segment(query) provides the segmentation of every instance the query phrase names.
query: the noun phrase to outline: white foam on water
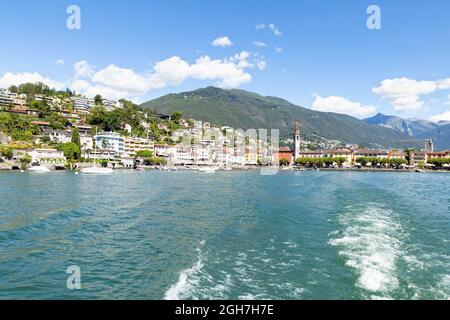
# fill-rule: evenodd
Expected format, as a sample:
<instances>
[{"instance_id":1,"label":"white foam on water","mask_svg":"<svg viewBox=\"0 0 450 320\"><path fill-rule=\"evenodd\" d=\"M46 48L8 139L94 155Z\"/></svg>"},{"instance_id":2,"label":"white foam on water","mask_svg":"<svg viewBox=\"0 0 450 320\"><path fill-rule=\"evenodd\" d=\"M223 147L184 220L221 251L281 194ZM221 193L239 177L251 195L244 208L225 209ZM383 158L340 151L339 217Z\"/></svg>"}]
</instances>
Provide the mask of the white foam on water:
<instances>
[{"instance_id":1,"label":"white foam on water","mask_svg":"<svg viewBox=\"0 0 450 320\"><path fill-rule=\"evenodd\" d=\"M375 205L369 204L366 208L350 207L348 211L340 217L340 222L345 230L329 234L332 238L329 243L337 248L339 255L346 259L345 265L355 270L358 276L357 286L376 294L371 296L374 299L385 298L389 299L389 293L396 289L399 284L396 264L402 253L402 243L401 239L402 231L401 227L395 220L393 211L381 208ZM381 297L377 295L381 293Z\"/></svg>"},{"instance_id":2,"label":"white foam on water","mask_svg":"<svg viewBox=\"0 0 450 320\"><path fill-rule=\"evenodd\" d=\"M180 272L178 281L165 292L165 300L204 299L218 299L225 300L237 297L242 300L290 298L299 299L304 294L304 289L297 283L287 281L289 277L285 275L295 269L300 263L296 247L293 242L278 243L270 238L261 250L250 250L230 252L226 250L215 251L211 248L204 249L205 242L200 243L198 250L198 259L193 266ZM274 255L269 250L279 247Z\"/></svg>"},{"instance_id":3,"label":"white foam on water","mask_svg":"<svg viewBox=\"0 0 450 320\"><path fill-rule=\"evenodd\" d=\"M181 271L177 282L166 291L164 300L181 300L185 298L185 296L189 295L195 287L199 282L199 275L204 267L202 251L202 247L205 245L206 241L201 241L200 243L201 247L197 249L198 255L198 260L191 268Z\"/></svg>"}]
</instances>

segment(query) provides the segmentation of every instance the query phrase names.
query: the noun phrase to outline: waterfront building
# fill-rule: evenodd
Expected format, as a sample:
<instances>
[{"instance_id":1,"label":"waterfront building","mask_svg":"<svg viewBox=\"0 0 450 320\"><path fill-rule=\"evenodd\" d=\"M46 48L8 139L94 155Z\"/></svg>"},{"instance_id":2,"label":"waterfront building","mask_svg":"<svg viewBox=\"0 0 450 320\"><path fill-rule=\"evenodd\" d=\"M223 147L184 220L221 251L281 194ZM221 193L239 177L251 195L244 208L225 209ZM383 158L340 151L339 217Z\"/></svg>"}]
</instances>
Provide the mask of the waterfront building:
<instances>
[{"instance_id":1,"label":"waterfront building","mask_svg":"<svg viewBox=\"0 0 450 320\"><path fill-rule=\"evenodd\" d=\"M424 152L417 152L413 151L411 152L410 153L410 165L417 165L422 162L422 163L426 163L427 159L427 154Z\"/></svg>"},{"instance_id":2,"label":"waterfront building","mask_svg":"<svg viewBox=\"0 0 450 320\"><path fill-rule=\"evenodd\" d=\"M346 158L346 159L345 163L350 164L354 163L353 162L353 151L348 149L337 149L333 150L325 151L325 157L339 157Z\"/></svg>"},{"instance_id":3,"label":"waterfront building","mask_svg":"<svg viewBox=\"0 0 450 320\"><path fill-rule=\"evenodd\" d=\"M431 138L426 142L425 146L425 150L423 150L427 153L433 153L434 151L434 145L432 140Z\"/></svg>"},{"instance_id":4,"label":"waterfront building","mask_svg":"<svg viewBox=\"0 0 450 320\"><path fill-rule=\"evenodd\" d=\"M125 153L125 145L124 138L119 135L118 133L112 132L103 132L105 133L97 134L94 138L94 142L98 150L114 150L117 154L122 155Z\"/></svg>"},{"instance_id":5,"label":"waterfront building","mask_svg":"<svg viewBox=\"0 0 450 320\"><path fill-rule=\"evenodd\" d=\"M450 158L450 151L443 151L441 152L429 152L425 153L426 160L427 162L432 159L443 159Z\"/></svg>"},{"instance_id":6,"label":"waterfront building","mask_svg":"<svg viewBox=\"0 0 450 320\"><path fill-rule=\"evenodd\" d=\"M55 149L34 149L26 152L31 156L32 160L32 163L47 164L53 164L59 166L64 166L66 159L63 152Z\"/></svg>"},{"instance_id":7,"label":"waterfront building","mask_svg":"<svg viewBox=\"0 0 450 320\"><path fill-rule=\"evenodd\" d=\"M125 154L131 157L135 156L136 152L141 151L154 151L154 143L152 140L144 138L132 137L125 137L124 140Z\"/></svg>"},{"instance_id":8,"label":"waterfront building","mask_svg":"<svg viewBox=\"0 0 450 320\"><path fill-rule=\"evenodd\" d=\"M172 146L160 144L155 144L154 147L154 152L155 156L160 157L169 158L173 157L175 152L175 148Z\"/></svg>"},{"instance_id":9,"label":"waterfront building","mask_svg":"<svg viewBox=\"0 0 450 320\"><path fill-rule=\"evenodd\" d=\"M299 154L299 158L323 158L325 155L325 151L320 151L321 150L317 151L300 151Z\"/></svg>"},{"instance_id":10,"label":"waterfront building","mask_svg":"<svg viewBox=\"0 0 450 320\"><path fill-rule=\"evenodd\" d=\"M114 161L118 161L119 159L116 150L110 149L100 149L94 150L96 149L92 150L89 150L87 158L97 160Z\"/></svg>"},{"instance_id":11,"label":"waterfront building","mask_svg":"<svg viewBox=\"0 0 450 320\"><path fill-rule=\"evenodd\" d=\"M352 160L356 160L356 158L363 157L374 157L383 159L387 159L388 157L388 152L385 150L376 150L362 149L354 152L354 159Z\"/></svg>"},{"instance_id":12,"label":"waterfront building","mask_svg":"<svg viewBox=\"0 0 450 320\"><path fill-rule=\"evenodd\" d=\"M406 154L402 151L392 150L388 152L388 158L389 160L394 159L406 159Z\"/></svg>"},{"instance_id":13,"label":"waterfront building","mask_svg":"<svg viewBox=\"0 0 450 320\"><path fill-rule=\"evenodd\" d=\"M94 143L93 138L91 135L87 134L80 134L80 141L81 151L84 157L86 157L86 153L89 151L94 149Z\"/></svg>"},{"instance_id":14,"label":"waterfront building","mask_svg":"<svg viewBox=\"0 0 450 320\"><path fill-rule=\"evenodd\" d=\"M173 158L173 164L176 165L193 165L195 162L195 152L194 148L187 146L181 145L175 146L175 150Z\"/></svg>"},{"instance_id":15,"label":"waterfront building","mask_svg":"<svg viewBox=\"0 0 450 320\"><path fill-rule=\"evenodd\" d=\"M274 161L272 161L276 164L279 164L281 160L286 160L289 162L289 166L293 164L293 155L292 150L288 147L280 147L279 150L274 152Z\"/></svg>"}]
</instances>

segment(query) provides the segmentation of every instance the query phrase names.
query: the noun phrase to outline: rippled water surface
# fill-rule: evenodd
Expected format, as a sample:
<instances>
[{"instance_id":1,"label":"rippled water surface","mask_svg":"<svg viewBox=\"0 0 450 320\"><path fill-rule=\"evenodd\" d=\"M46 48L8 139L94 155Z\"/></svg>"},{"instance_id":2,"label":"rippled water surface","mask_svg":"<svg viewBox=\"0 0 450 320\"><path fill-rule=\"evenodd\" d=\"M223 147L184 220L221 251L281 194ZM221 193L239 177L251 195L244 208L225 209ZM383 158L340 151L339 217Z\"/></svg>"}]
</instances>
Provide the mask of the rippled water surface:
<instances>
[{"instance_id":1,"label":"rippled water surface","mask_svg":"<svg viewBox=\"0 0 450 320\"><path fill-rule=\"evenodd\" d=\"M450 174L308 172L283 172L275 176L262 176L255 172L223 172L215 174L202 174L191 172L131 172L117 172L111 176L86 176L63 172L40 175L23 173L0 173L0 299L38 298L47 299L342 299L448 299L450 295ZM81 269L82 290L67 290L67 266L76 265Z\"/></svg>"}]
</instances>

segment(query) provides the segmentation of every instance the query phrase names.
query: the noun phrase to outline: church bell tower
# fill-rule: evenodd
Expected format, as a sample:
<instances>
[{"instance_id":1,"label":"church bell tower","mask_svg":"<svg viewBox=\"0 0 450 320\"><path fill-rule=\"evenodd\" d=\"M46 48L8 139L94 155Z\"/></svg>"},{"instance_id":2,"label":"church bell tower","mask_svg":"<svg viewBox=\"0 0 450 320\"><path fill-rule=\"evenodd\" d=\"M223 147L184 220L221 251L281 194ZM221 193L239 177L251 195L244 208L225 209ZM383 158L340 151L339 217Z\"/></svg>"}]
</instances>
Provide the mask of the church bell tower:
<instances>
[{"instance_id":1,"label":"church bell tower","mask_svg":"<svg viewBox=\"0 0 450 320\"><path fill-rule=\"evenodd\" d=\"M295 130L295 135L294 139L295 145L295 156L294 161L300 157L301 144L300 127L298 123L297 122L294 128Z\"/></svg>"}]
</instances>

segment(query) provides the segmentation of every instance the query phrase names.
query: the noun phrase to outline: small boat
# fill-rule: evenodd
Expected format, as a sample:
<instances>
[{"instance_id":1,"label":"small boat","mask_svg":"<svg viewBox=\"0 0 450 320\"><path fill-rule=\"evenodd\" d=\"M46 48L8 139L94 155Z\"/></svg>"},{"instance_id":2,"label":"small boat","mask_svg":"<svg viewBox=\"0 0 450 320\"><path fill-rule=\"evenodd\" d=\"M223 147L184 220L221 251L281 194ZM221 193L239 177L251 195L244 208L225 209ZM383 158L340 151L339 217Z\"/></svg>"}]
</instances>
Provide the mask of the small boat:
<instances>
[{"instance_id":1,"label":"small boat","mask_svg":"<svg viewBox=\"0 0 450 320\"><path fill-rule=\"evenodd\" d=\"M47 168L47 167L39 165L40 166L33 166L28 169L29 172L42 173L48 173L52 171Z\"/></svg>"},{"instance_id":2,"label":"small boat","mask_svg":"<svg viewBox=\"0 0 450 320\"><path fill-rule=\"evenodd\" d=\"M200 168L199 167L198 172L205 173L214 173L218 170L216 168L212 167L203 167L205 168Z\"/></svg>"},{"instance_id":3,"label":"small boat","mask_svg":"<svg viewBox=\"0 0 450 320\"><path fill-rule=\"evenodd\" d=\"M81 173L86 174L112 174L114 173L113 169L109 168L97 167L94 166L94 167L85 168L81 169Z\"/></svg>"},{"instance_id":4,"label":"small boat","mask_svg":"<svg viewBox=\"0 0 450 320\"><path fill-rule=\"evenodd\" d=\"M426 173L426 171L421 169L416 169L415 172L418 173Z\"/></svg>"}]
</instances>

